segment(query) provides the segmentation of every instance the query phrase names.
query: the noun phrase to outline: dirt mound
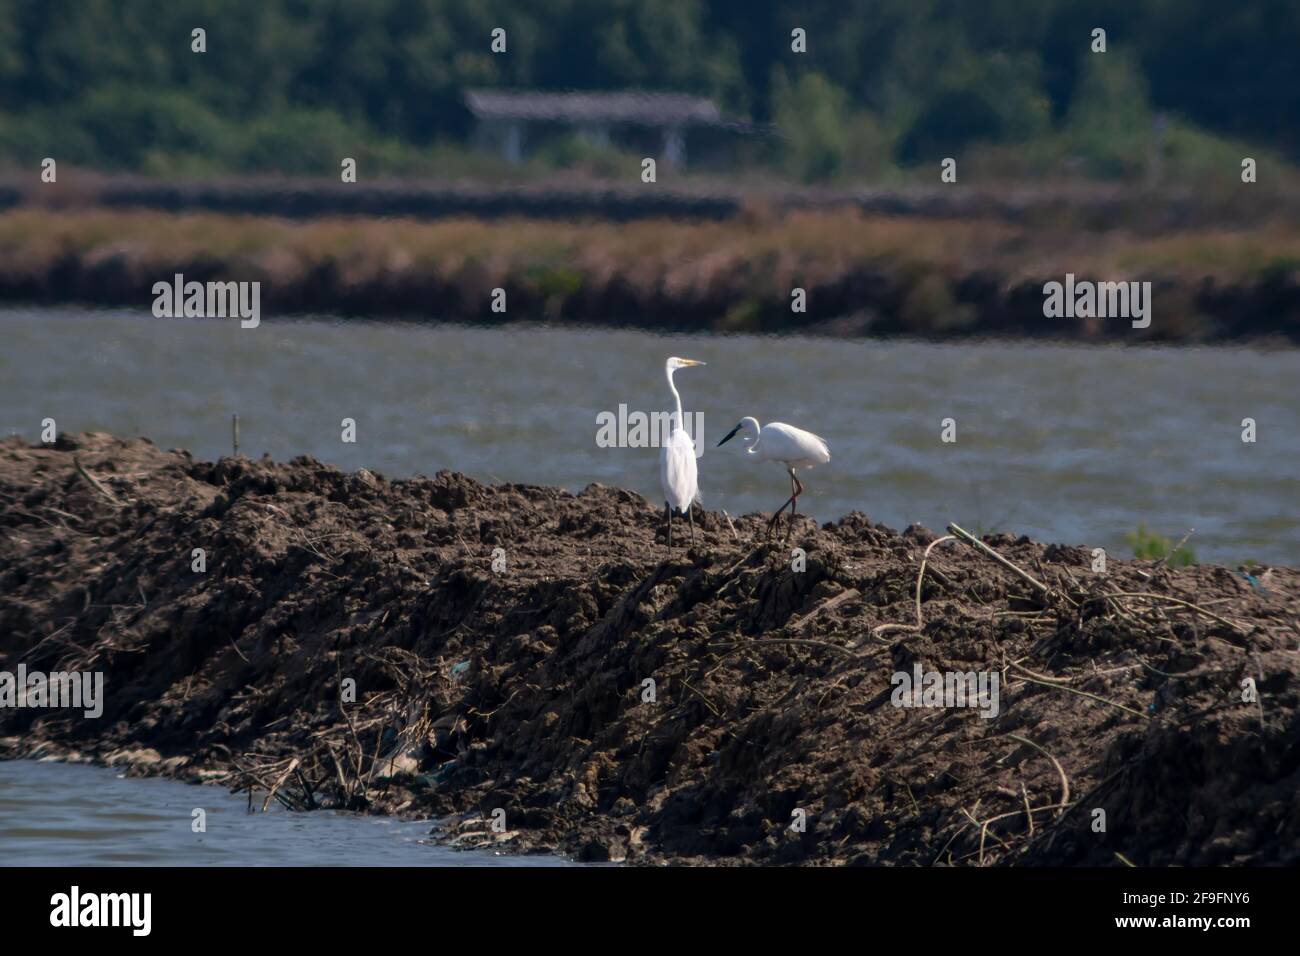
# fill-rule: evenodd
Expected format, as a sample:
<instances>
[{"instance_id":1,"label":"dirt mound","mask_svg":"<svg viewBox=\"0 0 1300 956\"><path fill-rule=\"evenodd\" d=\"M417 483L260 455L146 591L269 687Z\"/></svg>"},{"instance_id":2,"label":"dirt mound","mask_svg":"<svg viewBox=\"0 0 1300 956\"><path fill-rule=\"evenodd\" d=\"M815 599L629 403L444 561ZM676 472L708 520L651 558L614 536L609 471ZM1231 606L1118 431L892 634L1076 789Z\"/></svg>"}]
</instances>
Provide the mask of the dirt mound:
<instances>
[{"instance_id":1,"label":"dirt mound","mask_svg":"<svg viewBox=\"0 0 1300 956\"><path fill-rule=\"evenodd\" d=\"M1088 550L1006 537L941 541L923 527L896 532L855 514L818 529L805 520L785 546L762 544L763 518L702 515L694 550L664 548L660 512L635 493L593 485L579 494L522 485L486 486L451 472L396 482L363 471L347 475L311 459L204 462L139 441L89 433L35 448L13 438L0 445L0 670L104 672L103 716L32 707L0 708L0 753L100 760L139 771L221 783L290 805L449 816L443 836L464 845L497 844L520 851L561 850L588 859L934 864L1300 864L1300 574L1291 569L1167 568L1156 562L1111 561L1098 573ZM976 700L930 699L929 673L987 681ZM903 697L897 675L921 676L925 693Z\"/></svg>"}]
</instances>

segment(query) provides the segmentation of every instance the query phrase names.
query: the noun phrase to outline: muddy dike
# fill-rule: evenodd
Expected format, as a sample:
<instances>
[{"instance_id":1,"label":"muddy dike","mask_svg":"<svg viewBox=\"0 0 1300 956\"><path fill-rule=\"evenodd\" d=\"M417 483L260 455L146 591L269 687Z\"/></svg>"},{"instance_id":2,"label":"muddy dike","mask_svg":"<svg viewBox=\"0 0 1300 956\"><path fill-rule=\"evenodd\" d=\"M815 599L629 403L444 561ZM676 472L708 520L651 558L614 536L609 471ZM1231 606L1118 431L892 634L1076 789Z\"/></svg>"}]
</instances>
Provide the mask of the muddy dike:
<instances>
[{"instance_id":1,"label":"muddy dike","mask_svg":"<svg viewBox=\"0 0 1300 956\"><path fill-rule=\"evenodd\" d=\"M139 440L89 432L35 447L15 437L0 443L0 671L103 673L103 715L28 706L0 707L0 756L91 761L245 791L254 810L276 799L292 809L333 808L440 818L439 838L460 845L638 863L985 865L1244 865L1300 863L1300 572L1289 568L1170 567L1111 556L1099 572L1091 549L1000 535L943 540L920 526L896 532L857 512L820 527L804 518L784 545L763 542L764 517L697 516L695 547L665 547L661 510L632 492L592 484L580 493L515 484L490 486L450 472L404 480L341 471L308 458L204 461ZM965 703L904 694L895 675L980 674L997 692Z\"/></svg>"},{"instance_id":2,"label":"muddy dike","mask_svg":"<svg viewBox=\"0 0 1300 956\"><path fill-rule=\"evenodd\" d=\"M1148 233L1195 228L1255 228L1269 220L1294 222L1300 212L1300 194L1285 185L1245 192L1235 188L1162 187L1100 182L1044 183L985 182L954 189L949 185L913 183L884 186L798 186L787 183L739 184L722 175L658 183L649 191L642 182L562 176L519 182L484 182L394 178L347 184L329 178L251 175L193 180L103 173L80 169L57 183L33 183L31 177L0 173L0 209L18 206L200 212L307 219L342 216L387 217L433 220L442 218L588 220L624 222L663 218L697 221L718 221L745 217L757 206L779 211L855 209L866 215L938 219L977 218L1038 225L1065 217L1085 229L1134 229Z\"/></svg>"}]
</instances>

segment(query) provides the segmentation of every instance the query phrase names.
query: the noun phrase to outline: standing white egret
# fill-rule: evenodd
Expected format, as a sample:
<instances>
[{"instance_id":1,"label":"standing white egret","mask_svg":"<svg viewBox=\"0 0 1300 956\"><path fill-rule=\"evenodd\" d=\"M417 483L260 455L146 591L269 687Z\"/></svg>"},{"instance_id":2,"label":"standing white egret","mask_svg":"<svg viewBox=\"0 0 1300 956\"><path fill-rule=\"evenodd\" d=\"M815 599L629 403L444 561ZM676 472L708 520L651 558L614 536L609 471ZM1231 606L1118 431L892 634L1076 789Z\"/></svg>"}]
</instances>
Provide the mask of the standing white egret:
<instances>
[{"instance_id":1,"label":"standing white egret","mask_svg":"<svg viewBox=\"0 0 1300 956\"><path fill-rule=\"evenodd\" d=\"M676 405L667 440L662 446L660 460L661 482L664 493L667 517L667 546L672 547L672 513L674 509L684 512L688 519L692 547L694 543L692 505L698 496L697 466L694 443L684 427L681 399L673 380L673 373L680 368L705 365L707 363L673 356L667 359L665 367L666 377Z\"/></svg>"},{"instance_id":2,"label":"standing white egret","mask_svg":"<svg viewBox=\"0 0 1300 956\"><path fill-rule=\"evenodd\" d=\"M795 468L808 468L829 462L830 453L826 442L816 434L779 422L771 422L761 427L754 417L744 417L718 444L719 448L739 432L743 432L741 439L747 450L746 454L756 461L774 461L784 465L792 481L792 495L770 519L768 525L768 536L787 505L791 508L790 523L786 535L787 539L793 526L796 513L797 498L804 488L795 473Z\"/></svg>"}]
</instances>

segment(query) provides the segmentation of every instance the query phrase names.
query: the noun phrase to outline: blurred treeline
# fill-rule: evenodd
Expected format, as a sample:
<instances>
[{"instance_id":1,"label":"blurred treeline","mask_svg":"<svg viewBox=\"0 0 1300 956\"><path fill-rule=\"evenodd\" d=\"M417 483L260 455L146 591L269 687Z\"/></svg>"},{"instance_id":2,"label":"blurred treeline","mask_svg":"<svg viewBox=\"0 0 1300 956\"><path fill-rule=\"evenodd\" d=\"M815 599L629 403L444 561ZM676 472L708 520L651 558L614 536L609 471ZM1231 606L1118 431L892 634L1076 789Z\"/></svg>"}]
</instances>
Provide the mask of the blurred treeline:
<instances>
[{"instance_id":1,"label":"blurred treeline","mask_svg":"<svg viewBox=\"0 0 1300 956\"><path fill-rule=\"evenodd\" d=\"M467 148L471 121L460 100L466 87L675 90L713 97L730 116L775 124L781 131L748 174L811 181L896 181L918 168L933 180L935 158L960 155L964 172L1017 180L1063 176L1133 180L1158 174L1168 180L1234 179L1243 154L1278 163L1300 159L1300 3L1291 0L544 0L0 0L0 162L32 168L45 155L85 167L163 175L204 175L247 171L337 175L339 156L355 156L368 174L524 176L577 167L600 174L624 165L587 144L541 154L513 170ZM490 53L490 32L507 29L508 54ZM1108 53L1089 52L1094 27L1106 28ZM791 53L794 27L807 30L807 54ZM191 29L205 28L207 53L191 52Z\"/></svg>"}]
</instances>

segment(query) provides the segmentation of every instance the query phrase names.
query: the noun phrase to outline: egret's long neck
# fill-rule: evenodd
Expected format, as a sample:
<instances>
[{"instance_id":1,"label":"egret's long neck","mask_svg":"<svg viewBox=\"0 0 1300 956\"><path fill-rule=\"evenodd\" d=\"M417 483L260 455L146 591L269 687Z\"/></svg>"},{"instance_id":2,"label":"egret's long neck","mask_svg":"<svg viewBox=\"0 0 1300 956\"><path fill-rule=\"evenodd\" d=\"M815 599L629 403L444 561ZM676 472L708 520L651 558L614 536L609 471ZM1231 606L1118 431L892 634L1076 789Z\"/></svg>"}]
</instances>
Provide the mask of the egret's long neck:
<instances>
[{"instance_id":1,"label":"egret's long neck","mask_svg":"<svg viewBox=\"0 0 1300 956\"><path fill-rule=\"evenodd\" d=\"M683 416L681 398L675 386L673 378L673 369L666 370L667 381L675 400L676 409L674 423L674 427L679 428L683 428Z\"/></svg>"}]
</instances>

